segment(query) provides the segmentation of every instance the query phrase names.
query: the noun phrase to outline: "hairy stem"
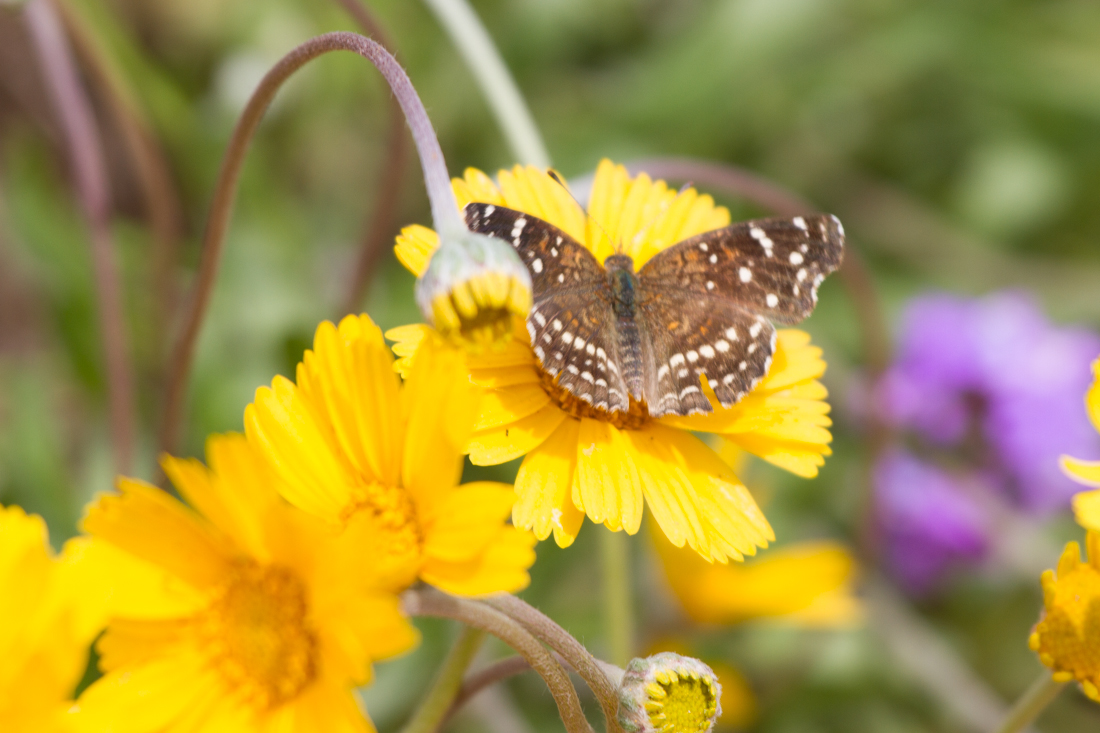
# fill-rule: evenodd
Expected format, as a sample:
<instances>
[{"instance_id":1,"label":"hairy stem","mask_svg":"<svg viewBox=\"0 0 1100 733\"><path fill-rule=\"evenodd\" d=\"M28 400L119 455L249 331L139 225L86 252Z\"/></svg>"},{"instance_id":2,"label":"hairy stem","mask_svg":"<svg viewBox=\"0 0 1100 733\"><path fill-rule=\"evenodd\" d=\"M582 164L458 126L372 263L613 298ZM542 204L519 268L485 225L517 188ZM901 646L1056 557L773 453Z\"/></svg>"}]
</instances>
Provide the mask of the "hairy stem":
<instances>
[{"instance_id":1,"label":"hairy stem","mask_svg":"<svg viewBox=\"0 0 1100 733\"><path fill-rule=\"evenodd\" d=\"M1063 682L1055 682L1049 670L1044 670L1040 675L1015 703L1001 724L997 729L997 733L1019 733L1025 730L1062 691L1067 684Z\"/></svg>"},{"instance_id":2,"label":"hairy stem","mask_svg":"<svg viewBox=\"0 0 1100 733\"><path fill-rule=\"evenodd\" d=\"M485 637L484 631L467 626L463 628L440 668L430 690L420 703L416 711L403 729L402 733L434 733L441 725L455 701L456 696L463 684L463 676Z\"/></svg>"},{"instance_id":3,"label":"hairy stem","mask_svg":"<svg viewBox=\"0 0 1100 733\"><path fill-rule=\"evenodd\" d=\"M592 729L585 718L575 690L567 674L544 647L518 623L502 613L482 603L448 595L434 589L426 588L408 591L402 596L405 609L410 616L429 616L453 619L494 635L521 655L544 680L556 703L560 717L569 733L592 733Z\"/></svg>"},{"instance_id":4,"label":"hairy stem","mask_svg":"<svg viewBox=\"0 0 1100 733\"><path fill-rule=\"evenodd\" d=\"M465 230L450 183L442 153L423 105L404 71L381 45L361 35L345 32L333 32L316 37L302 44L281 59L265 76L245 107L229 142L215 188L203 241L198 275L183 326L172 353L160 441L162 450L171 451L178 441L187 381L197 339L211 296L231 215L239 178L250 142L267 108L285 81L306 63L329 52L344 51L355 53L372 62L388 82L402 108L419 152L435 226L441 235Z\"/></svg>"},{"instance_id":5,"label":"hairy stem","mask_svg":"<svg viewBox=\"0 0 1100 733\"><path fill-rule=\"evenodd\" d=\"M559 654L587 684L599 702L606 721L606 728L609 733L621 733L617 717L619 701L616 693L617 681L611 679L604 668L604 664L597 659L578 641L552 619L517 597L507 594L498 594L485 599L481 602L506 614Z\"/></svg>"},{"instance_id":6,"label":"hairy stem","mask_svg":"<svg viewBox=\"0 0 1100 733\"><path fill-rule=\"evenodd\" d=\"M475 12L466 0L425 0L456 46L469 67L508 141L513 153L519 162L545 169L550 167L550 157L540 133L517 85L487 31Z\"/></svg>"},{"instance_id":7,"label":"hairy stem","mask_svg":"<svg viewBox=\"0 0 1100 733\"><path fill-rule=\"evenodd\" d=\"M129 362L121 279L111 230L109 181L99 133L91 104L81 83L70 46L55 7L50 0L29 0L24 9L24 17L50 98L61 124L78 198L88 227L99 323L104 345L112 445L116 473L129 473L132 465L134 445L134 383Z\"/></svg>"}]
</instances>

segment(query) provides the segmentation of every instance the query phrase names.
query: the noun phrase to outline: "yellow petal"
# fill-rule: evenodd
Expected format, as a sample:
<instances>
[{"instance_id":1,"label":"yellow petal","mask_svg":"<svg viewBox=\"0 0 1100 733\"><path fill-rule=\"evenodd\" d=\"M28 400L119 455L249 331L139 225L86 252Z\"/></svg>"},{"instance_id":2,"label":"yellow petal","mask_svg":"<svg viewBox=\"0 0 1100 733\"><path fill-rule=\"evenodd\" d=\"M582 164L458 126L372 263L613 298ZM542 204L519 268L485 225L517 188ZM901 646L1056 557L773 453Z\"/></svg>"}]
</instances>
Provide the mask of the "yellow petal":
<instances>
[{"instance_id":1,"label":"yellow petal","mask_svg":"<svg viewBox=\"0 0 1100 733\"><path fill-rule=\"evenodd\" d=\"M1083 485L1100 488L1100 461L1088 461L1076 459L1063 454L1060 458L1060 466L1063 472L1071 479Z\"/></svg>"},{"instance_id":2,"label":"yellow petal","mask_svg":"<svg viewBox=\"0 0 1100 733\"><path fill-rule=\"evenodd\" d=\"M573 503L596 524L604 524L614 532L624 528L629 535L636 533L640 525L643 504L640 478L633 458L629 441L620 430L609 424L597 420L584 418L580 422L577 444L577 466L572 485Z\"/></svg>"},{"instance_id":3,"label":"yellow petal","mask_svg":"<svg viewBox=\"0 0 1100 733\"><path fill-rule=\"evenodd\" d=\"M728 437L728 442L798 476L805 478L813 478L817 476L819 468L824 465L824 457L832 454L829 446L821 443L809 443L797 441L787 441L758 436L751 433L746 433Z\"/></svg>"},{"instance_id":4,"label":"yellow petal","mask_svg":"<svg viewBox=\"0 0 1100 733\"><path fill-rule=\"evenodd\" d=\"M1086 394L1086 407L1092 423L1097 431L1100 432L1100 358L1092 363L1092 369L1094 376L1094 380L1092 385Z\"/></svg>"},{"instance_id":5,"label":"yellow petal","mask_svg":"<svg viewBox=\"0 0 1100 733\"><path fill-rule=\"evenodd\" d=\"M466 561L481 553L500 531L511 512L515 499L515 493L510 485L493 482L472 482L458 487L431 507L431 515L424 518L424 555L450 562Z\"/></svg>"},{"instance_id":6,"label":"yellow petal","mask_svg":"<svg viewBox=\"0 0 1100 733\"><path fill-rule=\"evenodd\" d=\"M546 539L553 530L558 546L566 547L573 543L585 514L577 509L572 500L571 490L576 462L580 420L565 419L547 440L527 454L516 476L515 491L518 497L513 508L512 522L518 527L531 529L540 540Z\"/></svg>"},{"instance_id":7,"label":"yellow petal","mask_svg":"<svg viewBox=\"0 0 1100 733\"><path fill-rule=\"evenodd\" d=\"M543 443L568 416L555 404L550 404L537 412L513 423L477 432L472 436L468 449L471 462L475 465L494 465L512 460L528 453Z\"/></svg>"},{"instance_id":8,"label":"yellow petal","mask_svg":"<svg viewBox=\"0 0 1100 733\"><path fill-rule=\"evenodd\" d=\"M486 391L480 404L479 413L475 428L480 431L516 422L536 413L551 403L551 399L538 381L533 383L523 383L503 389Z\"/></svg>"},{"instance_id":9,"label":"yellow petal","mask_svg":"<svg viewBox=\"0 0 1100 733\"><path fill-rule=\"evenodd\" d=\"M517 592L527 586L530 580L527 570L535 561L534 547L536 540L532 533L510 526L505 526L495 538L477 558L467 562L453 563L431 558L427 560L420 574L423 580L449 593L466 596L481 596L501 592Z\"/></svg>"},{"instance_id":10,"label":"yellow petal","mask_svg":"<svg viewBox=\"0 0 1100 733\"><path fill-rule=\"evenodd\" d=\"M510 170L503 170L498 173L504 206L533 215L558 227L580 242L584 242L585 213L563 186L548 175L546 171L530 166L517 166Z\"/></svg>"},{"instance_id":11,"label":"yellow petal","mask_svg":"<svg viewBox=\"0 0 1100 733\"><path fill-rule=\"evenodd\" d=\"M314 612L326 644L326 662L337 668L329 671L357 684L365 684L371 677L370 665L374 661L394 657L412 649L419 643L420 634L402 613L398 596L388 593L373 593L330 598Z\"/></svg>"},{"instance_id":12,"label":"yellow petal","mask_svg":"<svg viewBox=\"0 0 1100 733\"><path fill-rule=\"evenodd\" d=\"M1073 499L1073 507L1076 520L1082 526L1091 530L1100 530L1100 490L1077 493Z\"/></svg>"},{"instance_id":13,"label":"yellow petal","mask_svg":"<svg viewBox=\"0 0 1100 733\"><path fill-rule=\"evenodd\" d=\"M331 523L338 523L344 510L352 500L358 480L352 467L344 457L335 452L326 435L324 426L320 425L293 383L280 376L274 379L271 388L262 387L257 390L253 403L245 407L245 431L250 442L259 449L281 478L280 491L288 501L302 509Z\"/></svg>"},{"instance_id":14,"label":"yellow petal","mask_svg":"<svg viewBox=\"0 0 1100 733\"><path fill-rule=\"evenodd\" d=\"M162 490L139 481L120 477L118 484L121 495L103 495L89 507L82 524L83 530L143 560L155 564L177 578L198 589L214 587L226 576L228 559L232 556L232 549L225 538L193 512Z\"/></svg>"},{"instance_id":15,"label":"yellow petal","mask_svg":"<svg viewBox=\"0 0 1100 733\"><path fill-rule=\"evenodd\" d=\"M395 246L395 254L398 260L410 271L419 278L427 268L428 263L439 244L439 237L432 229L419 225L411 225L402 229Z\"/></svg>"},{"instance_id":16,"label":"yellow petal","mask_svg":"<svg viewBox=\"0 0 1100 733\"><path fill-rule=\"evenodd\" d=\"M536 384L540 382L539 373L533 365L525 365L514 367L507 367L485 370L472 370L471 375L471 380L481 387L488 389L499 389L519 385ZM485 407L483 402L481 411L484 412Z\"/></svg>"},{"instance_id":17,"label":"yellow petal","mask_svg":"<svg viewBox=\"0 0 1100 733\"><path fill-rule=\"evenodd\" d=\"M452 184L460 210L465 207L468 203L475 202L499 205L507 205L503 196L490 177L483 172L474 168L466 168L463 179L452 179Z\"/></svg>"}]
</instances>

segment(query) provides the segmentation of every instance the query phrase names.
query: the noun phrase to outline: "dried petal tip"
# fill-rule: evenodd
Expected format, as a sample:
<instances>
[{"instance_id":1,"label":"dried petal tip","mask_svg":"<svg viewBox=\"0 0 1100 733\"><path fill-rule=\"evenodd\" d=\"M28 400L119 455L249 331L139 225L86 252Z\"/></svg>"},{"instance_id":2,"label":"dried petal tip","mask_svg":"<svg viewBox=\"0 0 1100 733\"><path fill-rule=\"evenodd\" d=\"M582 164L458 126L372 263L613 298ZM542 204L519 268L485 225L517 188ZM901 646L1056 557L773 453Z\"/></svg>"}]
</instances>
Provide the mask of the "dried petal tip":
<instances>
[{"instance_id":1,"label":"dried petal tip","mask_svg":"<svg viewBox=\"0 0 1100 733\"><path fill-rule=\"evenodd\" d=\"M441 333L477 351L487 346L501 345L511 338L513 331L513 316L526 317L531 305L531 278L526 268L514 250L503 241L464 230L457 238L444 238L416 285L416 300L423 314Z\"/></svg>"},{"instance_id":2,"label":"dried petal tip","mask_svg":"<svg viewBox=\"0 0 1100 733\"><path fill-rule=\"evenodd\" d=\"M664 652L645 658L634 658L628 666L619 688L619 723L627 733L709 733L720 714L721 685L711 668L699 660L669 652Z\"/></svg>"},{"instance_id":3,"label":"dried petal tip","mask_svg":"<svg viewBox=\"0 0 1100 733\"><path fill-rule=\"evenodd\" d=\"M1044 614L1028 639L1030 648L1038 654L1041 662L1052 670L1056 681L1076 680L1088 697L1100 703L1100 611L1100 534L1090 530L1088 541L1089 555L1088 562L1081 562L1079 546L1076 542L1069 543L1058 565L1057 572L1045 571L1041 579L1044 595Z\"/></svg>"}]
</instances>

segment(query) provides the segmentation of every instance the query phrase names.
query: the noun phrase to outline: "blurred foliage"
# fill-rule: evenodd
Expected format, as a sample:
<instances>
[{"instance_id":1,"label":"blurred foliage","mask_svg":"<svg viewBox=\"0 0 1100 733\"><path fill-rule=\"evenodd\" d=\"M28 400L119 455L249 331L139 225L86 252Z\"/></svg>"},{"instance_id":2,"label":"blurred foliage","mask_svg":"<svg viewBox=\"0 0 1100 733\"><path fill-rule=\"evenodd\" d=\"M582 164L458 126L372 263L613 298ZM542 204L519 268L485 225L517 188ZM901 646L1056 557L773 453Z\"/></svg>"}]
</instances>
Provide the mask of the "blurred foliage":
<instances>
[{"instance_id":1,"label":"blurred foliage","mask_svg":"<svg viewBox=\"0 0 1100 733\"><path fill-rule=\"evenodd\" d=\"M932 287L977 294L1005 286L1033 291L1055 319L1100 325L1100 15L1094 0L480 0L474 3L532 106L559 169L568 176L588 174L599 160L679 155L733 162L774 179L841 217L855 247L869 260L889 319L909 295ZM152 478L166 346L176 328L157 319L158 308L179 314L197 259L204 218L224 147L237 115L260 77L283 53L313 34L356 27L336 3L319 0L64 0L67 16L84 40L79 52L92 91L110 164L116 242L123 262L128 328L140 393L140 476ZM191 379L185 454L199 454L207 433L241 429L242 408L275 373L290 375L319 320L340 316L362 234L373 215L387 132L387 92L374 70L343 54L315 62L289 84L265 119L248 158L227 247ZM45 515L56 543L75 532L81 504L112 483L104 373L86 231L71 189L61 138L15 10L0 8L0 499ZM638 613L650 637L678 628L711 654L742 668L761 699L756 730L777 733L874 730L878 733L962 730L888 657L868 629L828 632L751 625L733 630L684 630L642 537L637 538ZM836 453L817 480L806 482L755 463L744 479L763 500L781 543L822 536L858 541L866 444L843 409L864 361L853 307L835 278L823 287L821 308L807 326L825 350L837 420ZM470 165L489 171L514 163L471 77L427 9L409 0L371 0L431 114L453 174ZM963 577L920 610L972 667L1007 700L1021 692L1040 668L1025 643L1039 608L1038 577L1005 569ZM594 528L588 527L569 551L543 543L529 598L598 651L601 647ZM166 289L154 281L157 249L138 177L107 89L151 131L167 162L174 205L180 212L177 287ZM427 623L425 644L409 658L384 666L366 698L381 729L397 726L440 658L451 628ZM409 276L387 251L361 307L385 328L418 320ZM1085 730L1100 724L1100 713L1078 694L1065 694L1044 718L1045 731ZM551 702L534 680L523 676L506 685L540 731L557 729ZM429 222L416 159L408 161L397 222ZM1055 554L1031 558L1036 568L1055 563L1058 541L1075 535L1064 516L1041 528ZM515 465L470 473L507 480ZM718 195L740 217L758 211ZM481 729L468 717L460 729Z\"/></svg>"}]
</instances>

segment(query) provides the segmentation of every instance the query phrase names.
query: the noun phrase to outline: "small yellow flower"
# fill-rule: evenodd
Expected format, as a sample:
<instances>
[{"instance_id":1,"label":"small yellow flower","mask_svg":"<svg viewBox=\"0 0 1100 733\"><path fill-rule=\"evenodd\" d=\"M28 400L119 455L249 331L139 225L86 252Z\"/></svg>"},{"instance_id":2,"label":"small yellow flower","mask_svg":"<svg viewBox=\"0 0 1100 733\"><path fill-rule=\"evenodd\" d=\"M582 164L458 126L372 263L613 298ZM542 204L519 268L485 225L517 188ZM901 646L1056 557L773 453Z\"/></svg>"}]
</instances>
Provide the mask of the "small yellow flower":
<instances>
[{"instance_id":1,"label":"small yellow flower","mask_svg":"<svg viewBox=\"0 0 1100 733\"><path fill-rule=\"evenodd\" d=\"M1100 530L1100 461L1088 461L1076 459L1069 456L1061 456L1061 465L1064 472L1072 479L1084 485L1098 490L1083 492L1074 497L1074 509L1077 520L1082 526L1092 530ZM1092 364L1094 381L1085 398L1087 411L1094 426L1100 432L1100 358Z\"/></svg>"},{"instance_id":2,"label":"small yellow flower","mask_svg":"<svg viewBox=\"0 0 1100 733\"><path fill-rule=\"evenodd\" d=\"M212 436L207 445L208 469L197 461L165 458L164 469L191 509L154 486L120 477L120 495L102 496L89 509L82 525L96 544L110 545L127 563L118 565L127 582L116 581L115 614L98 646L103 676L85 691L71 711L78 731L124 733L203 731L370 731L374 728L358 708L351 688L370 681L372 661L403 652L417 643L417 633L400 613L398 597L380 588L371 571L379 543L369 524L360 522L337 538L322 522L286 504L274 490L279 481L241 435Z\"/></svg>"},{"instance_id":3,"label":"small yellow flower","mask_svg":"<svg viewBox=\"0 0 1100 733\"><path fill-rule=\"evenodd\" d=\"M53 557L48 544L46 525L40 517L26 514L19 506L0 507L0 681L0 720L5 733L45 733L68 730L65 710L87 663L89 644L105 620L81 608L81 599L72 582L75 571L83 572L77 565L82 544L79 540L68 543L60 558Z\"/></svg>"},{"instance_id":4,"label":"small yellow flower","mask_svg":"<svg viewBox=\"0 0 1100 733\"><path fill-rule=\"evenodd\" d=\"M691 433L714 432L770 462L804 477L813 477L831 450L826 390L818 380L826 366L801 330L780 330L771 369L755 390L730 409L724 409L712 397L713 414L654 418L637 402L628 413L608 413L571 396L540 370L522 322L516 318L515 339L500 352L470 356L467 362L473 380L487 391L468 451L474 465L494 465L525 456L517 476L513 522L544 539L552 533L560 546L571 545L585 516L616 531L638 532L644 502L675 546L687 544L709 560L741 559L774 539L772 530L747 490L717 454ZM459 205L475 202L504 206L528 213L556 225L585 246L602 262L620 242L638 269L655 254L688 237L730 224L729 211L691 189L678 192L644 175L631 179L623 168L604 160L597 170L587 214L555 179L538 169L520 167L499 173L499 185L473 169L453 184ZM421 274L438 241L433 231L414 225L402 231L395 254L413 273ZM414 351L422 330L409 327L390 332L398 356L407 357Z\"/></svg>"},{"instance_id":5,"label":"small yellow flower","mask_svg":"<svg viewBox=\"0 0 1100 733\"><path fill-rule=\"evenodd\" d=\"M722 692L718 678L708 666L699 660L670 652L662 652L649 657L632 659L619 686L619 724L629 733L709 733L722 711L720 703Z\"/></svg>"},{"instance_id":6,"label":"small yellow flower","mask_svg":"<svg viewBox=\"0 0 1100 733\"><path fill-rule=\"evenodd\" d=\"M1087 562L1082 564L1078 542L1069 542L1059 561L1056 573L1050 570L1044 572L1041 579L1044 596L1044 614L1029 637L1029 647L1038 654L1043 664L1053 670L1054 680L1059 682L1078 681L1087 696L1100 703L1100 533L1090 530L1087 535Z\"/></svg>"},{"instance_id":7,"label":"small yellow flower","mask_svg":"<svg viewBox=\"0 0 1100 733\"><path fill-rule=\"evenodd\" d=\"M371 521L384 547L375 563L396 591L419 578L454 594L473 595L520 590L530 582L527 570L534 561L533 536L505 523L515 498L511 486L483 481L457 486L477 404L477 390L470 384L460 352L428 338L402 386L380 331L366 316L348 316L337 326L325 321L317 329L314 345L298 366L297 384L278 376L269 388L260 388L245 414L246 434L282 478L280 490L289 502L337 527L359 517Z\"/></svg>"},{"instance_id":8,"label":"small yellow flower","mask_svg":"<svg viewBox=\"0 0 1100 733\"><path fill-rule=\"evenodd\" d=\"M766 556L743 565L718 565L705 562L696 554L674 546L657 531L651 533L669 585L686 613L694 622L710 624L731 624L756 618L770 618L807 626L844 626L857 622L861 615L860 606L852 591L856 572L856 563L850 552L841 544L828 541L801 542L771 551Z\"/></svg>"},{"instance_id":9,"label":"small yellow flower","mask_svg":"<svg viewBox=\"0 0 1100 733\"><path fill-rule=\"evenodd\" d=\"M739 670L728 663L711 657L701 656L700 660L710 668L719 682L720 691L718 708L721 712L721 716L715 720L715 726L720 729L742 730L750 727L757 719L759 712L757 697L749 682ZM649 645L650 653L655 655L661 652L671 652L684 657L692 657L695 653L690 642L686 637L670 636L656 639Z\"/></svg>"}]
</instances>

